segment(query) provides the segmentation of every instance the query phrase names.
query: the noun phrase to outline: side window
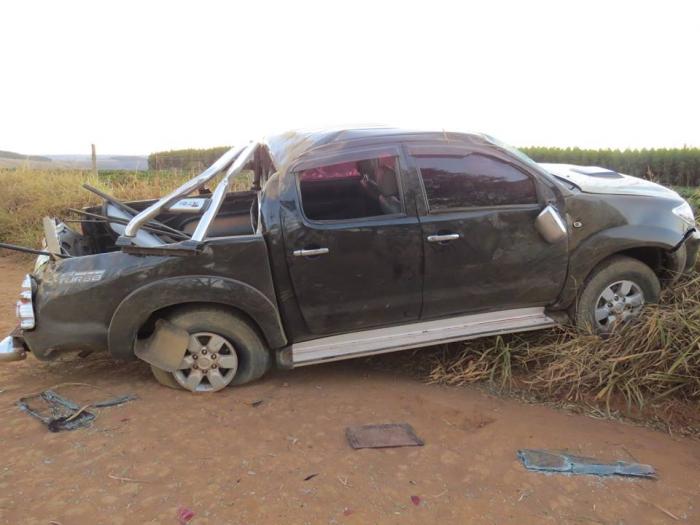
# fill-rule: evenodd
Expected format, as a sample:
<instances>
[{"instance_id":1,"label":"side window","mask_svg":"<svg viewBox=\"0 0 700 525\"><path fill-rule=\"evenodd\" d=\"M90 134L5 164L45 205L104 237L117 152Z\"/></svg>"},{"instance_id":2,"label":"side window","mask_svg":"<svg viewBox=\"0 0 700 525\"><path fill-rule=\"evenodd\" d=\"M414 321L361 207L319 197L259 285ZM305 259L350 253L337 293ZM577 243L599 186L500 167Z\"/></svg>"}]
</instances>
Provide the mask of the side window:
<instances>
[{"instance_id":1,"label":"side window","mask_svg":"<svg viewBox=\"0 0 700 525\"><path fill-rule=\"evenodd\" d=\"M332 164L302 171L298 174L302 205L305 215L311 220L338 220L362 218L402 213L403 208L399 186L396 156L376 158Z\"/></svg>"},{"instance_id":2,"label":"side window","mask_svg":"<svg viewBox=\"0 0 700 525\"><path fill-rule=\"evenodd\" d=\"M509 164L488 156L477 154L472 154L465 156L416 156L415 160L420 170L431 211L452 208L481 207L537 203L537 195L534 182L530 176Z\"/></svg>"}]
</instances>

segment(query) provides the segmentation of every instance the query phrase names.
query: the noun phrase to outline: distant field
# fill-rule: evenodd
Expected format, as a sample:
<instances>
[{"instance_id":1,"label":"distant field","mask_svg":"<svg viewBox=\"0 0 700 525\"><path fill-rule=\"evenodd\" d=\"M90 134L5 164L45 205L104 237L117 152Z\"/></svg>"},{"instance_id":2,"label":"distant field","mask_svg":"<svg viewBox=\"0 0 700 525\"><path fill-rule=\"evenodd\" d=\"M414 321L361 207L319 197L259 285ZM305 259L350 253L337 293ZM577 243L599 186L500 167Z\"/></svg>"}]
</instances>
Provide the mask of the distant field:
<instances>
[{"instance_id":1,"label":"distant field","mask_svg":"<svg viewBox=\"0 0 700 525\"><path fill-rule=\"evenodd\" d=\"M87 170L92 168L91 155L79 154L49 155L26 155L13 152L0 150L0 169L47 170L67 169L72 170ZM134 171L147 169L148 165L147 157L135 155L97 155L97 167L101 170L127 170Z\"/></svg>"}]
</instances>

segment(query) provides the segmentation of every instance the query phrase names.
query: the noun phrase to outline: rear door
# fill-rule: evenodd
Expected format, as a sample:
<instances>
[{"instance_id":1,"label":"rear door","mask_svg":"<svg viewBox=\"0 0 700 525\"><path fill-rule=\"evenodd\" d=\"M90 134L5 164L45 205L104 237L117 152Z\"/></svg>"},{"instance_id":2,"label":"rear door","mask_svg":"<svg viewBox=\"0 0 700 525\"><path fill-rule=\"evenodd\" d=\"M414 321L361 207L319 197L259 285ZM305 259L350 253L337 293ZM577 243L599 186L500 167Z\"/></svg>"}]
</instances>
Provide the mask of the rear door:
<instances>
[{"instance_id":1,"label":"rear door","mask_svg":"<svg viewBox=\"0 0 700 525\"><path fill-rule=\"evenodd\" d=\"M514 160L494 151L457 148L414 147L410 149L412 162L424 187L425 211L421 216L425 261L423 305L423 319L479 311L491 311L522 307L544 305L553 301L563 286L567 267L567 242L552 244L545 241L535 229L535 220L546 204L548 189L539 182L536 176Z\"/></svg>"},{"instance_id":2,"label":"rear door","mask_svg":"<svg viewBox=\"0 0 700 525\"><path fill-rule=\"evenodd\" d=\"M301 313L310 333L318 335L347 332L370 327L414 321L419 318L421 303L422 234L413 199L408 202L404 199L403 162L400 148L391 146L378 149L351 151L295 168L296 196L296 211L285 210L282 215L287 262L294 291Z\"/></svg>"}]
</instances>

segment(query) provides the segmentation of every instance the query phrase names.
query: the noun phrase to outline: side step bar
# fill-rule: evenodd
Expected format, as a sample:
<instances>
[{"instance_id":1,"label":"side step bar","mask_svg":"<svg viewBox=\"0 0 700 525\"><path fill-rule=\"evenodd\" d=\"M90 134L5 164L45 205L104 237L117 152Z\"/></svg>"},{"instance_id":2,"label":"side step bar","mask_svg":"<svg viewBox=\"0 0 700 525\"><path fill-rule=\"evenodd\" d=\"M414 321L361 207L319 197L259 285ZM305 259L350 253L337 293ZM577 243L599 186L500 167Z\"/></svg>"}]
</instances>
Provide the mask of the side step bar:
<instances>
[{"instance_id":1,"label":"side step bar","mask_svg":"<svg viewBox=\"0 0 700 525\"><path fill-rule=\"evenodd\" d=\"M555 326L556 322L545 314L544 308L534 307L468 315L431 321L427 321L326 337L292 345L292 365L295 367L396 351L425 346L500 334L533 330Z\"/></svg>"}]
</instances>

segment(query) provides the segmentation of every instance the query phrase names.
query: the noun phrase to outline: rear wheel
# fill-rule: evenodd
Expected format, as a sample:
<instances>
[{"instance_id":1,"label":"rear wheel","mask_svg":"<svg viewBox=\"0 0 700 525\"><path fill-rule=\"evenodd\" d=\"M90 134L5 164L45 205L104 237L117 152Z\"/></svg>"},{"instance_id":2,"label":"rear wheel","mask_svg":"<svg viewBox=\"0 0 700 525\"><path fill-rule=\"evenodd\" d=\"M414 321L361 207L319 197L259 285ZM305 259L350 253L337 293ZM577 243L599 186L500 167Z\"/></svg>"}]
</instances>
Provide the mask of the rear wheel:
<instances>
[{"instance_id":1,"label":"rear wheel","mask_svg":"<svg viewBox=\"0 0 700 525\"><path fill-rule=\"evenodd\" d=\"M258 333L248 322L239 316L225 309L216 307L188 307L173 313L167 320L186 330L190 336L187 350L180 364L179 369L172 373L151 367L154 376L161 384L173 388L181 388L196 392L214 392L233 384L243 384L259 378L270 368L270 355Z\"/></svg>"},{"instance_id":2,"label":"rear wheel","mask_svg":"<svg viewBox=\"0 0 700 525\"><path fill-rule=\"evenodd\" d=\"M658 302L660 287L659 279L649 266L635 259L624 256L616 256L604 261L595 268L584 285L577 302L574 317L575 323L579 329L592 331L598 333L610 333L629 320L639 316L645 304Z\"/></svg>"}]
</instances>

